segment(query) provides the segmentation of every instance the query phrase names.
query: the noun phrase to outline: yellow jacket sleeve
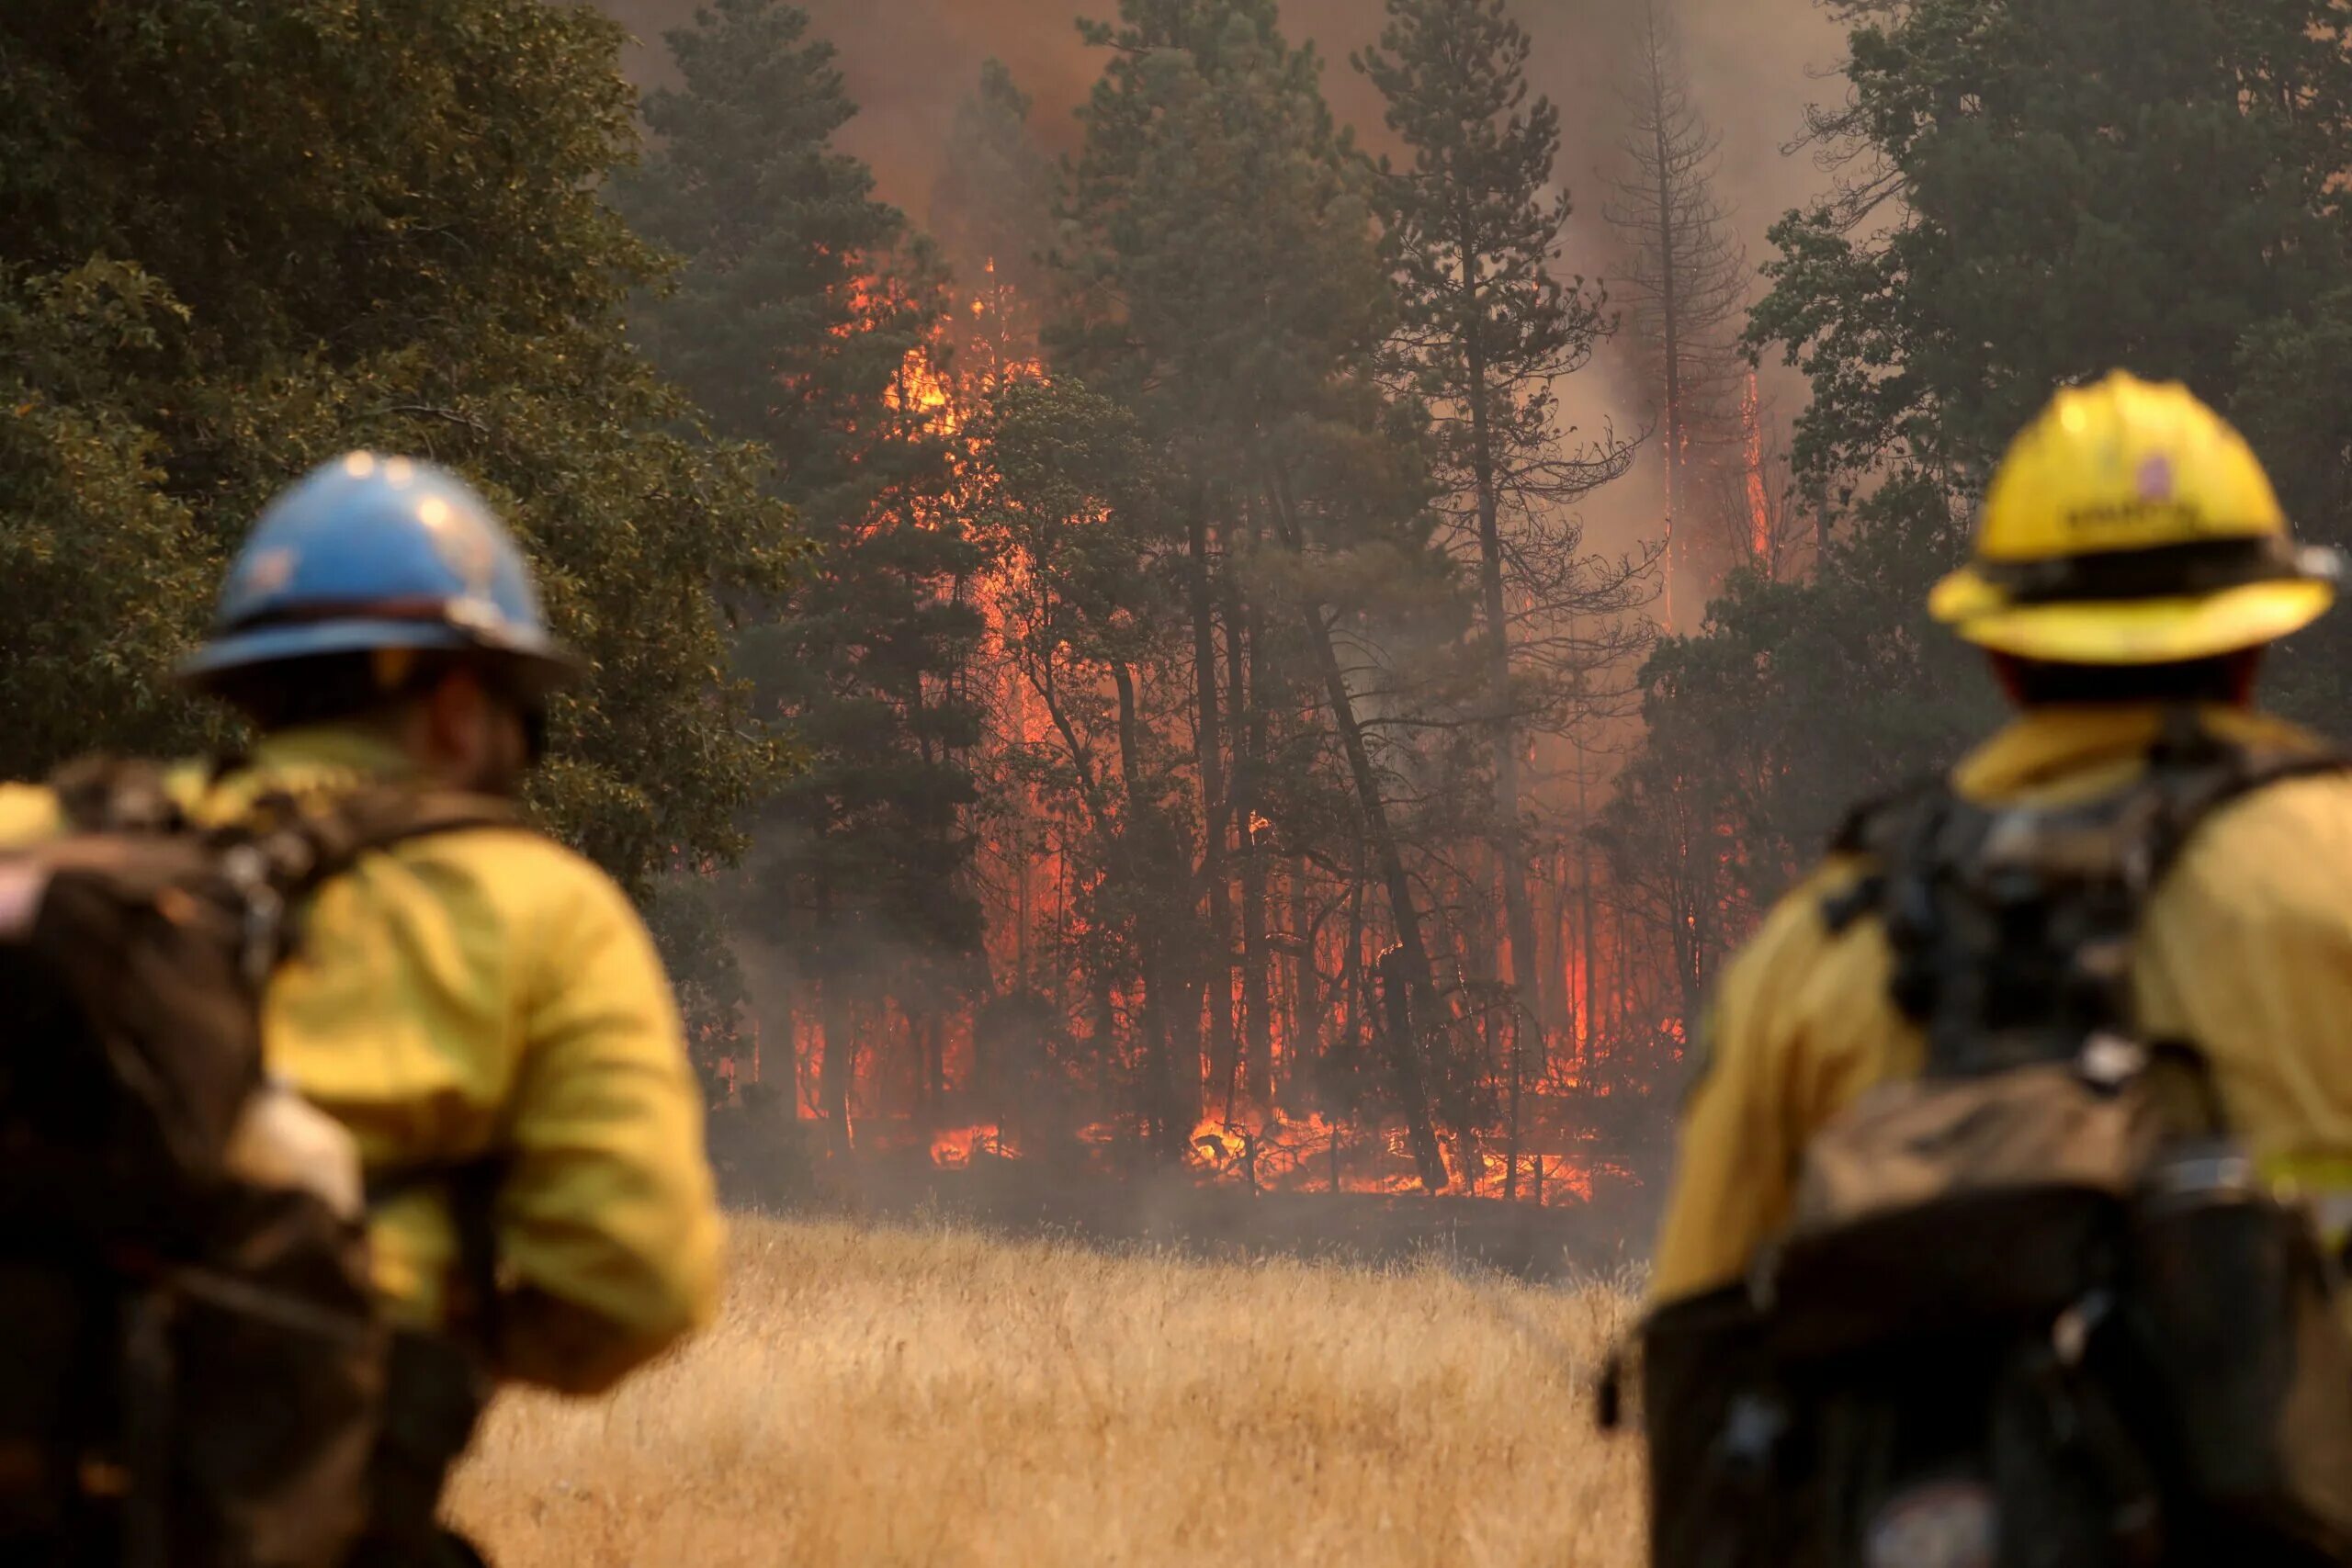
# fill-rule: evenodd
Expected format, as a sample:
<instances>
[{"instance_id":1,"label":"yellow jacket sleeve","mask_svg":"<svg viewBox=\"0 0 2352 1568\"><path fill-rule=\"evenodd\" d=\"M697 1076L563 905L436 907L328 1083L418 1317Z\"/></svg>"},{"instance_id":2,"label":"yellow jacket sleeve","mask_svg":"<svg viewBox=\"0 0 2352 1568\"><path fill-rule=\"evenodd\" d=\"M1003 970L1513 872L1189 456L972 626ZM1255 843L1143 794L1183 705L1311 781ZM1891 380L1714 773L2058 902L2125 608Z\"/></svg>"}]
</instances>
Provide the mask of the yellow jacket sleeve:
<instances>
[{"instance_id":1,"label":"yellow jacket sleeve","mask_svg":"<svg viewBox=\"0 0 2352 1568\"><path fill-rule=\"evenodd\" d=\"M572 1393L597 1393L716 1315L722 1235L704 1149L700 1092L688 1063L670 990L649 936L617 888L600 876L547 915L551 923L524 979L524 1056L514 1089L511 1158L496 1216L502 1263L514 1287L503 1315L499 1349L503 1374Z\"/></svg>"},{"instance_id":2,"label":"yellow jacket sleeve","mask_svg":"<svg viewBox=\"0 0 2352 1568\"><path fill-rule=\"evenodd\" d=\"M26 847L54 837L63 829L56 796L46 788L22 784L0 784L0 847Z\"/></svg>"},{"instance_id":3,"label":"yellow jacket sleeve","mask_svg":"<svg viewBox=\"0 0 2352 1568\"><path fill-rule=\"evenodd\" d=\"M2274 1175L2295 1181L2339 1227L2352 1217L2352 777L2328 775L2278 784L2223 810L2196 837L2147 913L2135 975L2143 1027L2151 1037L2192 1041L2209 1060L2231 1124Z\"/></svg>"},{"instance_id":4,"label":"yellow jacket sleeve","mask_svg":"<svg viewBox=\"0 0 2352 1568\"><path fill-rule=\"evenodd\" d=\"M1727 965L1702 1034L1702 1059L1680 1124L1675 1175L1654 1260L1653 1294L1662 1303L1719 1288L1745 1275L1758 1249L1786 1224L1800 1156L1813 1129L1907 1057L1917 1061L1917 1038L1884 998L1885 946L1875 922L1864 921L1833 933L1824 912L1824 898L1850 886L1860 871L1851 862L1832 862L1778 905L1751 942ZM1825 987L1843 1002L1835 1008L1818 1006Z\"/></svg>"}]
</instances>

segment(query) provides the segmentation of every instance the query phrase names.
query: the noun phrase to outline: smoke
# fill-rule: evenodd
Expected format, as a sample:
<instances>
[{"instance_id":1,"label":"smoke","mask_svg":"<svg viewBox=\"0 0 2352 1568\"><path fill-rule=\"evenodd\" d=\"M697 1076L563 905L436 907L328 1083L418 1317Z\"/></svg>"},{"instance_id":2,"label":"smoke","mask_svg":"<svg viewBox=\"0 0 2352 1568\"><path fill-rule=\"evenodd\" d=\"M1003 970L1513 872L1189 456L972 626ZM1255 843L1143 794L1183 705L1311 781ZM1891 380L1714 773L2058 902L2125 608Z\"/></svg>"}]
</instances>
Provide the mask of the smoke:
<instances>
[{"instance_id":1,"label":"smoke","mask_svg":"<svg viewBox=\"0 0 2352 1568\"><path fill-rule=\"evenodd\" d=\"M1072 114L1099 73L1101 60L1076 35L1076 17L1114 14L1116 0L803 0L818 34L834 42L859 118L842 136L845 145L875 166L884 195L922 220L958 102L971 90L985 59L1000 58L1037 103L1035 123L1047 146L1066 151L1077 141ZM1780 152L1800 126L1803 107L1823 90L1812 73L1836 62L1843 40L1814 0L1675 0L1696 94L1724 134L1724 181L1758 254L1767 224L1817 188L1821 178L1807 159ZM1613 80L1629 0L1521 0L1518 12L1535 40L1534 83L1561 106L1571 136L1562 170L1573 187L1588 187L1615 137ZM1374 41L1385 14L1378 0L1283 0L1284 21L1294 39L1313 42L1326 61L1326 89L1338 113L1374 148L1386 142L1376 94L1347 64L1348 54ZM690 23L697 0L598 0L635 38L626 67L641 85L661 85L672 79L662 31Z\"/></svg>"},{"instance_id":2,"label":"smoke","mask_svg":"<svg viewBox=\"0 0 2352 1568\"><path fill-rule=\"evenodd\" d=\"M973 91L986 59L1001 59L1035 102L1032 130L1049 152L1073 152L1079 137L1074 114L1099 73L1102 60L1078 38L1076 17L1114 15L1116 0L803 0L817 34L836 45L848 92L861 111L840 140L875 169L882 195L924 226L959 104ZM1837 94L1838 84L1822 79L1842 55L1844 38L1816 0L1661 0L1678 22L1694 102L1722 136L1718 187L1752 267L1770 254L1766 231L1783 213L1821 193L1827 179L1806 151L1784 152L1802 128L1805 105ZM1623 267L1617 239L1601 218L1603 174L1616 164L1623 112L1617 88L1637 0L1516 0L1516 12L1532 38L1532 83L1561 108L1566 141L1557 172L1577 206L1566 238L1568 267L1602 283ZM1374 151L1392 150L1376 91L1347 63L1350 53L1375 41L1385 17L1381 0L1281 0L1285 25L1295 41L1312 41L1325 61L1325 90L1336 111ZM1589 543L1614 554L1655 535L1662 496L1657 463L1649 462L1587 503ZM1608 354L1562 391L1565 414L1585 432L1641 430L1645 417L1626 368ZM662 32L689 23L698 0L595 0L634 34L626 69L644 86L673 79ZM1768 364L1764 396L1781 423L1803 403L1802 383Z\"/></svg>"}]
</instances>

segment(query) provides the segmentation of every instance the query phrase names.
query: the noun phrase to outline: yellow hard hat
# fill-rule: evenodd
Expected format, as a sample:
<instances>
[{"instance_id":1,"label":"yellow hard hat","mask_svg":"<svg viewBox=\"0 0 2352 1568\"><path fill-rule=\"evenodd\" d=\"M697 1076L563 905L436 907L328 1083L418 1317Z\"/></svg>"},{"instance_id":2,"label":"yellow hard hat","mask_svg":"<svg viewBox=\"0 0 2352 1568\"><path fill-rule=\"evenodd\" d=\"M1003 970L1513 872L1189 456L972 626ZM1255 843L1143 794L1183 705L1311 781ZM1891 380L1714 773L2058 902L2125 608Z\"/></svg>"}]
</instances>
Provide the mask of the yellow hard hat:
<instances>
[{"instance_id":1,"label":"yellow hard hat","mask_svg":"<svg viewBox=\"0 0 2352 1568\"><path fill-rule=\"evenodd\" d=\"M2334 550L2297 545L2266 472L2240 434L2180 384L2152 384L2120 372L2094 386L2066 389L2012 446L1986 495L1971 563L1936 585L1929 613L1970 641L1996 650L2052 662L2112 665L2162 663L2202 658L2267 642L2318 619L2333 603L2343 560Z\"/></svg>"}]
</instances>

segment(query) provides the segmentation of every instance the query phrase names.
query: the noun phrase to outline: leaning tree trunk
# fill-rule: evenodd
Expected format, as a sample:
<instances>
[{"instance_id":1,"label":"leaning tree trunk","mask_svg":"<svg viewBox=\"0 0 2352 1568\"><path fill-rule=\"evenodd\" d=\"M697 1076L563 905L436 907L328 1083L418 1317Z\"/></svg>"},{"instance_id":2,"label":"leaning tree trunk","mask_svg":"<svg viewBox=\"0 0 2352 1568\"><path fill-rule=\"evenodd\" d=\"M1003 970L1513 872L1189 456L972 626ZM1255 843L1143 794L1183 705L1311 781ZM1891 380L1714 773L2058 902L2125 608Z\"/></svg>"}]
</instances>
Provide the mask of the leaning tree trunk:
<instances>
[{"instance_id":1,"label":"leaning tree trunk","mask_svg":"<svg viewBox=\"0 0 2352 1568\"><path fill-rule=\"evenodd\" d=\"M1433 972L1400 846L1390 823L1375 771L1322 605L1311 602L1303 608L1303 623L1324 684L1372 849L1385 885L1398 940L1396 964L1405 983L1403 999L1410 1028L1383 1030L1394 1089L1403 1108L1418 1174L1430 1193L1441 1192L1449 1182L1435 1131L1420 1034L1435 1019L1436 993ZM1302 552L1302 529L1285 503L1275 507L1285 549Z\"/></svg>"},{"instance_id":2,"label":"leaning tree trunk","mask_svg":"<svg viewBox=\"0 0 2352 1568\"><path fill-rule=\"evenodd\" d=\"M1140 1010L1145 1022L1147 1059L1145 1109L1156 1148L1164 1156L1180 1158L1199 1116L1197 1053L1179 1048L1190 1036L1170 1016L1190 991L1174 978L1166 922L1143 912L1137 919L1137 943L1145 994ZM1135 843L1129 857L1138 872L1136 886L1146 897L1181 885L1183 875L1163 813L1145 795L1136 694L1132 672L1123 661L1110 664L1118 698L1121 767L1128 798L1128 830Z\"/></svg>"}]
</instances>

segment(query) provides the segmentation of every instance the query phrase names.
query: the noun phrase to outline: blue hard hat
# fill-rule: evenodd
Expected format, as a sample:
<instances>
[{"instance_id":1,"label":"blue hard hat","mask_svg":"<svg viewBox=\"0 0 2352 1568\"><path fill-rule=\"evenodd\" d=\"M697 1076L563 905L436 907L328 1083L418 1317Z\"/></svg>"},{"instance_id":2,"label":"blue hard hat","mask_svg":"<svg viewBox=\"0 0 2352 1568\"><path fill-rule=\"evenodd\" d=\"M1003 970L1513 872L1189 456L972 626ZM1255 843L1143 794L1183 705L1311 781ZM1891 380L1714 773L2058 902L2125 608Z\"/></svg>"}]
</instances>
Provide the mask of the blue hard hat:
<instances>
[{"instance_id":1,"label":"blue hard hat","mask_svg":"<svg viewBox=\"0 0 2352 1568\"><path fill-rule=\"evenodd\" d=\"M178 668L183 681L202 691L255 668L322 656L398 649L479 653L508 664L528 687L543 691L576 673L576 660L553 641L521 551L483 500L453 473L424 461L356 451L314 471L278 496L265 511L234 562L220 594L209 641Z\"/></svg>"}]
</instances>

